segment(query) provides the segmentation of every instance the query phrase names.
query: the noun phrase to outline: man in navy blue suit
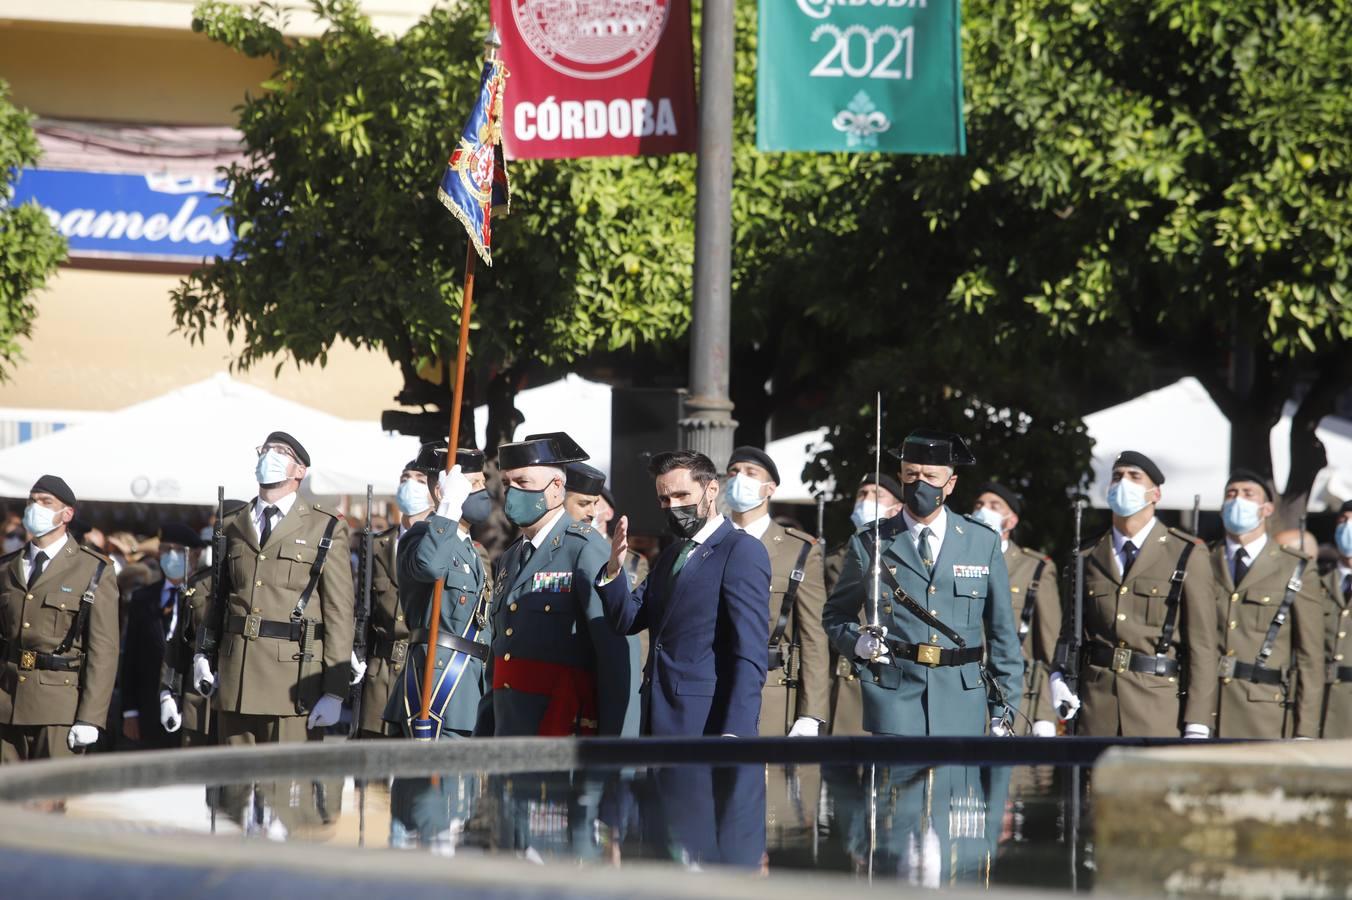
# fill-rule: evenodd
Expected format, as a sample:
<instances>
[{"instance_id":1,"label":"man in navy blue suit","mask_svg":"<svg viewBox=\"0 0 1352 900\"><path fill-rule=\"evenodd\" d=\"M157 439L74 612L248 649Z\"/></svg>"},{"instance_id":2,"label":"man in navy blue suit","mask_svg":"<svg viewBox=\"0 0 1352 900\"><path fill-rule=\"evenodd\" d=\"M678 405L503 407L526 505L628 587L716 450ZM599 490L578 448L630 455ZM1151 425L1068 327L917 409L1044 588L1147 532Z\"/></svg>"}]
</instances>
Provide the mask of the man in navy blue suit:
<instances>
[{"instance_id":1,"label":"man in navy blue suit","mask_svg":"<svg viewBox=\"0 0 1352 900\"><path fill-rule=\"evenodd\" d=\"M738 530L715 509L720 484L710 458L691 451L669 451L654 455L649 470L654 477L657 497L678 540L662 552L647 579L631 591L627 578L620 577L627 549L627 517L622 517L614 530L611 558L596 580L606 617L617 633L631 635L649 629L649 650L642 687L642 734L668 736L714 735L757 736L762 687L767 673L768 622L765 613L771 578L769 556L760 540Z\"/></svg>"}]
</instances>

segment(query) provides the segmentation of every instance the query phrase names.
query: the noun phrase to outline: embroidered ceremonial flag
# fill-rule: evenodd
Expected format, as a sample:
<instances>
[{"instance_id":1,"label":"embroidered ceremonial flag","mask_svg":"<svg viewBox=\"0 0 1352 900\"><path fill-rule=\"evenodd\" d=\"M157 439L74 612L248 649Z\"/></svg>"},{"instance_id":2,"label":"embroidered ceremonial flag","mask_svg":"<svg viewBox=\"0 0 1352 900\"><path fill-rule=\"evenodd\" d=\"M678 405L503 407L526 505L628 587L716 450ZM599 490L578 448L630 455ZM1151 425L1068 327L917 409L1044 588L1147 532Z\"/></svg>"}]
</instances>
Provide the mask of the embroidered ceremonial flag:
<instances>
[{"instance_id":1,"label":"embroidered ceremonial flag","mask_svg":"<svg viewBox=\"0 0 1352 900\"><path fill-rule=\"evenodd\" d=\"M491 267L491 221L493 213L508 214L510 206L510 191L501 142L501 124L504 92L507 72L500 59L485 61L475 105L465 125L458 145L452 152L438 191L438 198L464 226L480 257Z\"/></svg>"}]
</instances>

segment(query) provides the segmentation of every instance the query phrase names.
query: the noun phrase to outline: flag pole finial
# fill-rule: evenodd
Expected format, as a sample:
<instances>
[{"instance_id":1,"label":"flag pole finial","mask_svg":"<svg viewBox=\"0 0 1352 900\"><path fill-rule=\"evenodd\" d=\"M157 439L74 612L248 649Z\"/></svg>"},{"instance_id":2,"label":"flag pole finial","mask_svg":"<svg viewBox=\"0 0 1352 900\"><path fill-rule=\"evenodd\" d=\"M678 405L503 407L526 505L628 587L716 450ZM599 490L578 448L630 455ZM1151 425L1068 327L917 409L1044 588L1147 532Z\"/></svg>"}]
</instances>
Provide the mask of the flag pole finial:
<instances>
[{"instance_id":1,"label":"flag pole finial","mask_svg":"<svg viewBox=\"0 0 1352 900\"><path fill-rule=\"evenodd\" d=\"M485 47L489 56L495 56L498 49L502 46L498 30L495 26L490 26L490 29L484 40Z\"/></svg>"}]
</instances>

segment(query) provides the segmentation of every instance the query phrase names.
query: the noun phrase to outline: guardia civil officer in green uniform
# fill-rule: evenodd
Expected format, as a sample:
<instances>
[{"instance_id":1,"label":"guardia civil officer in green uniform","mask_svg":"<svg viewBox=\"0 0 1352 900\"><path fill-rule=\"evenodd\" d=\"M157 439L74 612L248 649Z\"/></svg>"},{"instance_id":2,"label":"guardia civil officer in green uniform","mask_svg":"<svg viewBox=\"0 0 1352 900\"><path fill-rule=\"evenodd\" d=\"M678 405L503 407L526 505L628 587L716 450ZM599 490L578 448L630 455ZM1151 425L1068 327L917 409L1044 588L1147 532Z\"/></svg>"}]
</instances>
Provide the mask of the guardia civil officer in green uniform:
<instances>
[{"instance_id":1,"label":"guardia civil officer in green uniform","mask_svg":"<svg viewBox=\"0 0 1352 900\"><path fill-rule=\"evenodd\" d=\"M490 618L493 638L488 675L492 687L483 704L475 734L500 736L637 735L640 708L637 702L638 648L636 639L614 634L608 623L592 580L609 561L610 546L591 525L575 521L564 508L566 465L587 460L587 454L564 432L528 436L525 441L499 446L498 461L506 488L505 514L523 533L496 562Z\"/></svg>"},{"instance_id":2,"label":"guardia civil officer in green uniform","mask_svg":"<svg viewBox=\"0 0 1352 900\"><path fill-rule=\"evenodd\" d=\"M119 600L112 560L75 541L67 532L77 499L64 479L45 474L32 486L22 520L29 539L21 548L0 558L0 667L0 764L70 755L96 743L107 718L119 660Z\"/></svg>"},{"instance_id":3,"label":"guardia civil officer in green uniform","mask_svg":"<svg viewBox=\"0 0 1352 900\"><path fill-rule=\"evenodd\" d=\"M394 723L402 734L418 737L467 737L473 732L479 705L487 689L484 672L492 636L487 616L489 593L485 565L470 535L471 526L487 521L493 506L485 485L484 454L480 450L458 448L455 465L446 472L447 440L424 444L417 458L406 467L397 493L405 531L398 541L399 615L410 627L407 659L385 709L385 720ZM431 623L433 594L438 581L443 584L429 723L418 725Z\"/></svg>"},{"instance_id":4,"label":"guardia civil officer in green uniform","mask_svg":"<svg viewBox=\"0 0 1352 900\"><path fill-rule=\"evenodd\" d=\"M1314 563L1299 549L1280 546L1268 536L1267 521L1274 511L1273 492L1266 479L1252 471L1236 470L1227 482L1221 516L1227 535L1211 549L1210 559L1217 590L1219 690L1213 733L1218 737L1277 739L1285 737L1318 737L1324 678L1323 652L1325 603Z\"/></svg>"},{"instance_id":5,"label":"guardia civil officer in green uniform","mask_svg":"<svg viewBox=\"0 0 1352 900\"><path fill-rule=\"evenodd\" d=\"M985 524L1001 536L1001 545L1010 580L1010 592L1024 656L1025 673L1018 733L1044 737L1056 736L1056 716L1051 700L1049 682L1050 669L1062 625L1062 611L1056 577L1056 567L1048 556L1040 551L1018 545L1012 538L1012 533L1019 523L1023 508L1022 498L1006 485L994 481L979 486L972 517Z\"/></svg>"},{"instance_id":6,"label":"guardia civil officer in green uniform","mask_svg":"<svg viewBox=\"0 0 1352 900\"><path fill-rule=\"evenodd\" d=\"M193 680L201 693L215 692L221 743L248 744L322 739L322 728L337 723L352 674L354 613L352 573L347 558L348 528L339 511L300 499L297 492L312 460L297 438L279 431L270 433L257 451L256 475L260 495L250 503L227 512L223 527L225 538L224 583L213 592L193 668Z\"/></svg>"},{"instance_id":7,"label":"guardia civil officer in green uniform","mask_svg":"<svg viewBox=\"0 0 1352 900\"><path fill-rule=\"evenodd\" d=\"M850 555L825 608L824 621L831 642L862 674L864 729L876 734L919 735L969 735L1006 734L1020 699L1023 665L1009 594L1008 576L998 537L989 528L947 509L945 502L957 483L955 467L976 462L963 440L957 434L918 428L891 454L900 460L904 507L902 513L881 525L883 579L878 615L885 634L878 636L860 626L861 609L869 616L873 543L871 532L862 529L852 538ZM994 690L989 691L981 670L984 656ZM909 604L894 592L893 579L910 600Z\"/></svg>"},{"instance_id":8,"label":"guardia civil officer in green uniform","mask_svg":"<svg viewBox=\"0 0 1352 900\"><path fill-rule=\"evenodd\" d=\"M1197 538L1177 528L1168 528L1155 518L1165 475L1151 459L1136 451L1123 451L1114 462L1107 501L1112 513L1112 529L1080 551L1085 560L1083 655L1078 696L1070 691L1058 670L1050 678L1053 702L1071 718L1084 702L1077 734L1093 736L1145 736L1203 738L1210 736L1217 691L1216 612L1215 583L1206 551Z\"/></svg>"},{"instance_id":9,"label":"guardia civil officer in green uniform","mask_svg":"<svg viewBox=\"0 0 1352 900\"><path fill-rule=\"evenodd\" d=\"M1352 641L1347 638L1352 625L1352 499L1342 504L1334 534L1334 541L1338 554L1338 564L1325 575L1323 582L1325 593L1325 695L1321 735L1327 738L1352 738Z\"/></svg>"}]
</instances>

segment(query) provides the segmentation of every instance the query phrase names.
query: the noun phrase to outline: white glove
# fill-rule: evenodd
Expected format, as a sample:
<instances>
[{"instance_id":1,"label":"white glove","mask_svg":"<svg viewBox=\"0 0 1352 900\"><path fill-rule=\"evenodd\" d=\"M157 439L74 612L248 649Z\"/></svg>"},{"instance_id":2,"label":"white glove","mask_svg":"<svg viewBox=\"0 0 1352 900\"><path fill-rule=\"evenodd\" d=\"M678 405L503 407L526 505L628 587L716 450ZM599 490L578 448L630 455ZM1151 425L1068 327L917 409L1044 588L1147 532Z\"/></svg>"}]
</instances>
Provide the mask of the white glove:
<instances>
[{"instance_id":1,"label":"white glove","mask_svg":"<svg viewBox=\"0 0 1352 900\"><path fill-rule=\"evenodd\" d=\"M216 681L209 662L203 654L196 654L193 658L193 683L199 694L209 697L215 692Z\"/></svg>"},{"instance_id":2,"label":"white glove","mask_svg":"<svg viewBox=\"0 0 1352 900\"><path fill-rule=\"evenodd\" d=\"M173 733L178 731L181 725L180 713L176 702L168 690L160 692L160 721L166 732Z\"/></svg>"},{"instance_id":3,"label":"white glove","mask_svg":"<svg viewBox=\"0 0 1352 900\"><path fill-rule=\"evenodd\" d=\"M1009 737L1011 733L1010 729L1006 727L1001 719L993 718L990 721L990 730L991 736L1000 737Z\"/></svg>"},{"instance_id":4,"label":"white glove","mask_svg":"<svg viewBox=\"0 0 1352 900\"><path fill-rule=\"evenodd\" d=\"M1061 672L1054 672L1050 677L1050 687L1053 706L1065 722L1074 718L1081 705L1080 699L1064 682ZM1060 712L1064 707L1065 713Z\"/></svg>"},{"instance_id":5,"label":"white glove","mask_svg":"<svg viewBox=\"0 0 1352 900\"><path fill-rule=\"evenodd\" d=\"M1210 737L1211 733L1210 727L1204 725L1189 723L1185 723L1183 738L1188 739L1206 739Z\"/></svg>"},{"instance_id":6,"label":"white glove","mask_svg":"<svg viewBox=\"0 0 1352 900\"><path fill-rule=\"evenodd\" d=\"M1032 736L1037 737L1057 737L1057 732L1056 725L1052 721L1044 720L1035 720L1032 726Z\"/></svg>"},{"instance_id":7,"label":"white glove","mask_svg":"<svg viewBox=\"0 0 1352 900\"><path fill-rule=\"evenodd\" d=\"M801 716L796 719L788 733L789 737L809 736L814 737L819 736L821 723L817 719L805 716Z\"/></svg>"},{"instance_id":8,"label":"white glove","mask_svg":"<svg viewBox=\"0 0 1352 900\"><path fill-rule=\"evenodd\" d=\"M437 515L456 523L461 519L463 504L473 490L473 486L466 476L462 474L461 467L457 464L448 471L441 472L438 477L438 484L441 500L437 510Z\"/></svg>"},{"instance_id":9,"label":"white glove","mask_svg":"<svg viewBox=\"0 0 1352 900\"><path fill-rule=\"evenodd\" d=\"M90 746L97 742L100 733L96 726L82 723L75 723L70 729L67 739L68 748L73 751Z\"/></svg>"},{"instance_id":10,"label":"white glove","mask_svg":"<svg viewBox=\"0 0 1352 900\"><path fill-rule=\"evenodd\" d=\"M361 682L367 670L368 665L366 661L359 659L354 651L351 656L351 666L352 668L349 685L354 686Z\"/></svg>"},{"instance_id":11,"label":"white glove","mask_svg":"<svg viewBox=\"0 0 1352 900\"><path fill-rule=\"evenodd\" d=\"M890 662L889 655L889 649L883 638L888 632L885 626L881 628L882 636L866 630L861 630L855 646L855 656L865 661L876 661L880 663Z\"/></svg>"},{"instance_id":12,"label":"white glove","mask_svg":"<svg viewBox=\"0 0 1352 900\"><path fill-rule=\"evenodd\" d=\"M318 701L311 712L307 721L307 728L312 729L326 727L336 724L340 718L342 706L342 699L336 695L326 693Z\"/></svg>"}]
</instances>

